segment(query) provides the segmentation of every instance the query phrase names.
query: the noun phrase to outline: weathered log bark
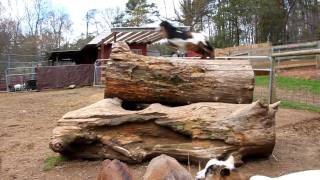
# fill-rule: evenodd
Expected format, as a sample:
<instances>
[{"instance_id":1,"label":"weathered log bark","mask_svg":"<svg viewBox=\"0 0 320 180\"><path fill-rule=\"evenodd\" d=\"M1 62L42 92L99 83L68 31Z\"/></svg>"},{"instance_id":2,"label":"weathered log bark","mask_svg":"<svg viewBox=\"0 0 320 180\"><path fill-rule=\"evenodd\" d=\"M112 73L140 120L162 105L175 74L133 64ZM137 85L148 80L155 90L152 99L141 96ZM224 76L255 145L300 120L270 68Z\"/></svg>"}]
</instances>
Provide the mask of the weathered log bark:
<instances>
[{"instance_id":1,"label":"weathered log bark","mask_svg":"<svg viewBox=\"0 0 320 180\"><path fill-rule=\"evenodd\" d=\"M197 102L215 102L238 103L251 103L253 99L254 81L254 73L249 61L235 61L187 59L178 59L155 57L149 57L131 53L129 47L122 42L114 44L111 55L111 60L107 61L106 76L106 81L105 98L117 97L125 101L144 103L155 103L184 105Z\"/></svg>"},{"instance_id":2,"label":"weathered log bark","mask_svg":"<svg viewBox=\"0 0 320 180\"><path fill-rule=\"evenodd\" d=\"M232 154L237 158L237 162L240 163L243 156L257 155L266 156L270 155L273 150L275 142L274 119L278 104L267 106L258 101L251 104L200 103L195 103L190 105L175 107L170 107L159 104L152 104L145 109L137 111L130 111L122 108L122 103L120 99L115 98L113 99L105 99L87 107L67 113L63 118L58 121L58 125L53 131L53 135L50 144L51 149L64 155L71 156L78 158L87 158L92 159L101 158L116 159L127 162L136 163L146 160L161 154L166 154L180 160L187 160L189 157L191 162L205 162L210 159L222 157Z\"/></svg>"}]
</instances>

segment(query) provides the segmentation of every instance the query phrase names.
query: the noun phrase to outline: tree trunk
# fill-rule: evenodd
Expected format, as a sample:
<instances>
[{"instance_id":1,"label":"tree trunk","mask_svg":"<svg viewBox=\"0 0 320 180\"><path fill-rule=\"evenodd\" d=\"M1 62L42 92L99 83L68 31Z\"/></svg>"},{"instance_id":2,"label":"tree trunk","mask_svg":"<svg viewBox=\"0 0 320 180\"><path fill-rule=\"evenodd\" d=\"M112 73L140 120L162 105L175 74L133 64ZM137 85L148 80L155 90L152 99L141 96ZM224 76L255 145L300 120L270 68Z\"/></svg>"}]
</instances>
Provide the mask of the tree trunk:
<instances>
[{"instance_id":1,"label":"tree trunk","mask_svg":"<svg viewBox=\"0 0 320 180\"><path fill-rule=\"evenodd\" d=\"M216 60L183 59L179 59L155 57L149 57L131 53L129 49L125 43L121 42L114 44L111 55L111 60L107 62L106 73L106 81L105 98L117 97L125 101L144 103L158 103L174 105L183 105L198 102L216 102L239 103L251 103L253 99L254 81L254 73L249 61Z\"/></svg>"},{"instance_id":2,"label":"tree trunk","mask_svg":"<svg viewBox=\"0 0 320 180\"><path fill-rule=\"evenodd\" d=\"M262 156L268 156L272 153L275 143L275 113L277 109L278 103L268 106L258 102L247 104L205 103L195 103L190 105L175 107L170 107L159 104L152 104L145 109L136 111L123 109L122 101L117 98L112 99L106 99L84 108L67 113L63 118L58 121L58 125L53 131L53 135L50 144L51 149L64 155L79 158L94 159L101 158L116 159L127 162L134 163L138 163L162 154L166 154L180 160L189 160L195 163L208 161L209 159L223 157L232 154L236 157L237 163L241 163L241 157L255 155Z\"/></svg>"}]
</instances>

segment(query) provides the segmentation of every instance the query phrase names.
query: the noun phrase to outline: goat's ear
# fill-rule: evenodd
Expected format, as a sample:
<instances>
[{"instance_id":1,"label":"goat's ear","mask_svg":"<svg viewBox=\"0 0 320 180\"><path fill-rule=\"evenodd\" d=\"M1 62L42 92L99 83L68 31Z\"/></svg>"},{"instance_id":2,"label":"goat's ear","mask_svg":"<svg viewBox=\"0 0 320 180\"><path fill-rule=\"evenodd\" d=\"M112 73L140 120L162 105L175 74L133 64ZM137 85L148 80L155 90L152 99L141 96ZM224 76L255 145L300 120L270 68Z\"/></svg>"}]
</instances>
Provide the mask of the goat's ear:
<instances>
[{"instance_id":1,"label":"goat's ear","mask_svg":"<svg viewBox=\"0 0 320 180\"><path fill-rule=\"evenodd\" d=\"M234 165L235 161L233 155L230 155L228 159L225 161L227 162L233 165Z\"/></svg>"},{"instance_id":2,"label":"goat's ear","mask_svg":"<svg viewBox=\"0 0 320 180\"><path fill-rule=\"evenodd\" d=\"M230 169L226 168L224 168L220 170L220 176L224 177L225 176L229 176L230 174Z\"/></svg>"}]
</instances>

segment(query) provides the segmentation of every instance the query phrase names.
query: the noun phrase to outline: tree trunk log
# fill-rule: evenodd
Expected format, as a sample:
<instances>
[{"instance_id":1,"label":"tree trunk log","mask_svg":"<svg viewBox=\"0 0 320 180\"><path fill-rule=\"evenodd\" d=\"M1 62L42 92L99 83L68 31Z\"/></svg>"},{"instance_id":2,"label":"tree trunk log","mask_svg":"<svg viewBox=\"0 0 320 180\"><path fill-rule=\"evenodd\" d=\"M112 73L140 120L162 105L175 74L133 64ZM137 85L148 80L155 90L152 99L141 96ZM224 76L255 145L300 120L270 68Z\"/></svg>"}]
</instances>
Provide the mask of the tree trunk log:
<instances>
[{"instance_id":1,"label":"tree trunk log","mask_svg":"<svg viewBox=\"0 0 320 180\"><path fill-rule=\"evenodd\" d=\"M114 44L111 55L111 60L107 61L106 76L106 81L105 98L117 97L125 101L143 103L158 103L174 105L184 105L197 102L215 102L238 103L251 103L253 99L254 81L254 73L249 61L213 60L185 59L181 59L154 57L143 56L131 53L129 47L122 42Z\"/></svg>"},{"instance_id":2,"label":"tree trunk log","mask_svg":"<svg viewBox=\"0 0 320 180\"><path fill-rule=\"evenodd\" d=\"M68 113L59 120L57 126L53 131L53 135L50 144L51 149L64 155L80 158L94 159L101 158L116 159L127 162L134 163L138 163L144 160L152 158L161 154L166 154L180 160L185 160L190 159L191 162L205 162L209 159L223 157L232 154L237 158L239 164L243 156L257 155L264 156L268 156L272 153L275 143L275 113L277 109L278 103L268 106L263 104L258 101L251 104L200 103L196 103L184 106L174 107L170 107L159 104L152 104L148 107L142 110L135 111L122 109L122 100L115 98L113 99L105 99L87 107L74 111Z\"/></svg>"}]
</instances>

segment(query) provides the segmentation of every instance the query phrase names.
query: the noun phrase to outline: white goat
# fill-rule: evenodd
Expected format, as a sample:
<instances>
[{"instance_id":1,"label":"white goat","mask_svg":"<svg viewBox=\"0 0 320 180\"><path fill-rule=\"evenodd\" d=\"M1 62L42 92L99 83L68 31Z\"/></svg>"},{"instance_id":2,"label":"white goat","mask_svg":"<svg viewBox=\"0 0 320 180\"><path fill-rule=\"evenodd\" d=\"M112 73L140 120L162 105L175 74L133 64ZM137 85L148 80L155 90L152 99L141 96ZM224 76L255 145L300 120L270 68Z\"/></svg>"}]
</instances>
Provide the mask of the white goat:
<instances>
[{"instance_id":1,"label":"white goat","mask_svg":"<svg viewBox=\"0 0 320 180\"><path fill-rule=\"evenodd\" d=\"M309 170L305 171L297 172L285 175L278 177L272 178L264 176L257 175L250 178L250 180L320 180L320 170Z\"/></svg>"},{"instance_id":2,"label":"white goat","mask_svg":"<svg viewBox=\"0 0 320 180\"><path fill-rule=\"evenodd\" d=\"M216 159L209 160L204 169L198 172L195 179L198 180L202 179L209 180L239 180L248 179L248 178L249 177L245 177L239 172L235 169L234 161L234 157L230 156L226 161L220 161ZM306 171L296 172L278 177L272 178L264 176L258 175L253 176L249 178L249 180L320 180L320 170L308 170Z\"/></svg>"},{"instance_id":3,"label":"white goat","mask_svg":"<svg viewBox=\"0 0 320 180\"><path fill-rule=\"evenodd\" d=\"M24 89L25 85L26 84L15 84L14 87L14 91L22 91Z\"/></svg>"}]
</instances>

